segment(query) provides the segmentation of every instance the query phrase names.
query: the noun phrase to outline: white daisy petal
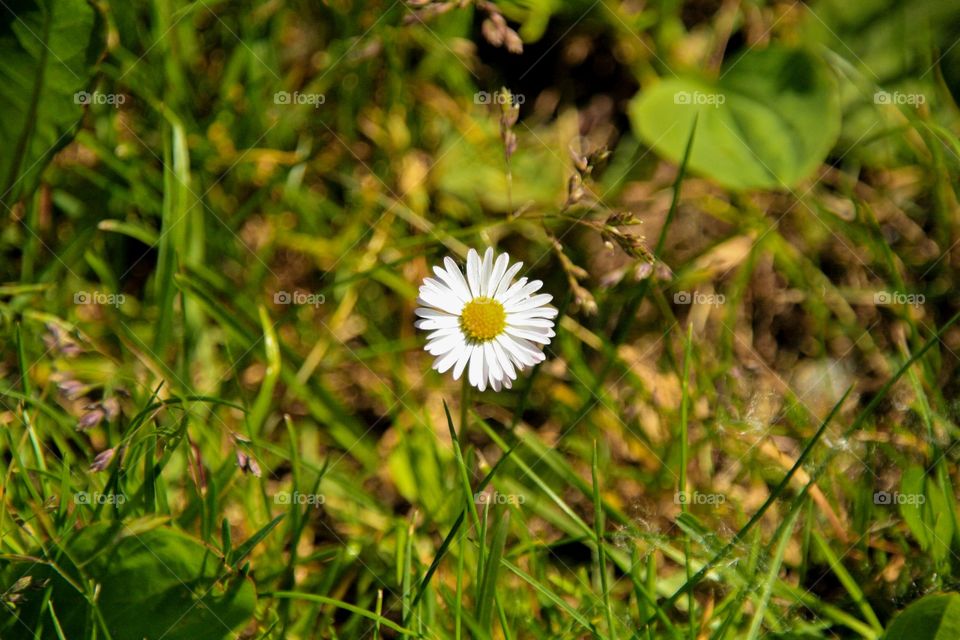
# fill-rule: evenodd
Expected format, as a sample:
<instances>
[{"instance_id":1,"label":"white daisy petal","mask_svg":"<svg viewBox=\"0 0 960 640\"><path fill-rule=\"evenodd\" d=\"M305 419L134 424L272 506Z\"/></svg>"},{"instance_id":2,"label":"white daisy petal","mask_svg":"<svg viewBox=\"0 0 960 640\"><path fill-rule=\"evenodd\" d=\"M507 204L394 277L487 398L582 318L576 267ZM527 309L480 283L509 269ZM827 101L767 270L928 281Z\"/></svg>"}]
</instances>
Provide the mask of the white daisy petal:
<instances>
[{"instance_id":1,"label":"white daisy petal","mask_svg":"<svg viewBox=\"0 0 960 640\"><path fill-rule=\"evenodd\" d=\"M433 267L434 272L456 297L460 302L464 303L468 302L471 298L469 291L465 284L461 287L459 281L446 270L437 266Z\"/></svg>"},{"instance_id":2,"label":"white daisy petal","mask_svg":"<svg viewBox=\"0 0 960 640\"><path fill-rule=\"evenodd\" d=\"M516 285L503 296L502 302L505 307L517 301L522 301L529 297L542 287L542 281L534 280L517 289Z\"/></svg>"},{"instance_id":3,"label":"white daisy petal","mask_svg":"<svg viewBox=\"0 0 960 640\"><path fill-rule=\"evenodd\" d=\"M508 268L506 272L501 277L497 288L491 296L499 300L511 286L513 279L522 266L523 262L518 262Z\"/></svg>"},{"instance_id":4,"label":"white daisy petal","mask_svg":"<svg viewBox=\"0 0 960 640\"><path fill-rule=\"evenodd\" d=\"M431 355L438 356L445 354L464 342L462 336L456 334L454 335L446 336L427 344L426 349Z\"/></svg>"},{"instance_id":5,"label":"white daisy petal","mask_svg":"<svg viewBox=\"0 0 960 640\"><path fill-rule=\"evenodd\" d=\"M508 313L515 313L530 310L544 305L550 302L553 298L548 294L540 294L529 298L503 304Z\"/></svg>"},{"instance_id":6,"label":"white daisy petal","mask_svg":"<svg viewBox=\"0 0 960 640\"><path fill-rule=\"evenodd\" d=\"M425 307L417 307L415 310L415 314L421 318L430 319L450 317L455 318L459 316L435 308Z\"/></svg>"},{"instance_id":7,"label":"white daisy petal","mask_svg":"<svg viewBox=\"0 0 960 640\"><path fill-rule=\"evenodd\" d=\"M466 366L470 360L473 352L476 347L472 345L467 344L463 352L460 353L453 370L453 379L458 381L463 373Z\"/></svg>"},{"instance_id":8,"label":"white daisy petal","mask_svg":"<svg viewBox=\"0 0 960 640\"><path fill-rule=\"evenodd\" d=\"M513 336L523 338L536 343L545 344L549 344L553 335L553 331L545 332L541 329L527 329L509 326L505 329L507 333Z\"/></svg>"},{"instance_id":9,"label":"white daisy petal","mask_svg":"<svg viewBox=\"0 0 960 640\"><path fill-rule=\"evenodd\" d=\"M442 374L451 368L460 358L467 347L466 343L462 341L444 355L437 358L434 363L433 368Z\"/></svg>"},{"instance_id":10,"label":"white daisy petal","mask_svg":"<svg viewBox=\"0 0 960 640\"><path fill-rule=\"evenodd\" d=\"M555 308L547 306L542 306L525 311L508 313L508 321L512 319L517 319L519 320L531 318L554 319L558 314L558 310Z\"/></svg>"},{"instance_id":11,"label":"white daisy petal","mask_svg":"<svg viewBox=\"0 0 960 640\"><path fill-rule=\"evenodd\" d=\"M414 324L416 328L429 331L439 329L459 327L459 320L456 316L450 315L447 315L438 317L417 320Z\"/></svg>"},{"instance_id":12,"label":"white daisy petal","mask_svg":"<svg viewBox=\"0 0 960 640\"><path fill-rule=\"evenodd\" d=\"M428 306L436 308L451 314L459 315L463 305L451 296L448 297L439 295L432 292L422 291L416 302L424 306Z\"/></svg>"},{"instance_id":13,"label":"white daisy petal","mask_svg":"<svg viewBox=\"0 0 960 640\"><path fill-rule=\"evenodd\" d=\"M427 341L429 342L441 338L447 337L451 335L461 335L462 333L459 328L440 328L442 329L437 329L431 332L427 335Z\"/></svg>"},{"instance_id":14,"label":"white daisy petal","mask_svg":"<svg viewBox=\"0 0 960 640\"><path fill-rule=\"evenodd\" d=\"M483 376L483 348L477 345L474 349L470 358L469 369L469 383L483 392L485 388L485 380Z\"/></svg>"},{"instance_id":15,"label":"white daisy petal","mask_svg":"<svg viewBox=\"0 0 960 640\"><path fill-rule=\"evenodd\" d=\"M498 340L493 340L491 343L499 363L507 378L516 379L516 372L513 364L510 358L506 353Z\"/></svg>"},{"instance_id":16,"label":"white daisy petal","mask_svg":"<svg viewBox=\"0 0 960 640\"><path fill-rule=\"evenodd\" d=\"M524 367L531 367L545 359L541 351L535 347L527 340L521 337L516 337L505 333L498 338L517 363Z\"/></svg>"},{"instance_id":17,"label":"white daisy petal","mask_svg":"<svg viewBox=\"0 0 960 640\"><path fill-rule=\"evenodd\" d=\"M468 300L472 297L468 284L456 262L450 256L443 259L447 274L454 283L453 288L460 291Z\"/></svg>"},{"instance_id":18,"label":"white daisy petal","mask_svg":"<svg viewBox=\"0 0 960 640\"><path fill-rule=\"evenodd\" d=\"M488 370L489 378L491 382L491 387L494 380L500 380L504 375L493 347L492 342L488 341L483 344L484 350L484 362Z\"/></svg>"},{"instance_id":19,"label":"white daisy petal","mask_svg":"<svg viewBox=\"0 0 960 640\"><path fill-rule=\"evenodd\" d=\"M526 317L518 317L508 314L507 319L507 325L520 328L551 328L555 325L552 320L546 318ZM424 323L428 321L420 321ZM437 321L442 323L444 321Z\"/></svg>"},{"instance_id":20,"label":"white daisy petal","mask_svg":"<svg viewBox=\"0 0 960 640\"><path fill-rule=\"evenodd\" d=\"M492 271L488 281L487 292L487 297L494 297L509 264L509 256L505 253L501 253L494 263Z\"/></svg>"},{"instance_id":21,"label":"white daisy petal","mask_svg":"<svg viewBox=\"0 0 960 640\"><path fill-rule=\"evenodd\" d=\"M478 297L481 295L480 290L480 259L478 254L475 249L470 249L467 258L467 281L473 297Z\"/></svg>"},{"instance_id":22,"label":"white daisy petal","mask_svg":"<svg viewBox=\"0 0 960 640\"><path fill-rule=\"evenodd\" d=\"M490 280L493 268L493 257L494 253L492 248L487 248L484 255L481 265L480 274L480 296L488 296Z\"/></svg>"}]
</instances>

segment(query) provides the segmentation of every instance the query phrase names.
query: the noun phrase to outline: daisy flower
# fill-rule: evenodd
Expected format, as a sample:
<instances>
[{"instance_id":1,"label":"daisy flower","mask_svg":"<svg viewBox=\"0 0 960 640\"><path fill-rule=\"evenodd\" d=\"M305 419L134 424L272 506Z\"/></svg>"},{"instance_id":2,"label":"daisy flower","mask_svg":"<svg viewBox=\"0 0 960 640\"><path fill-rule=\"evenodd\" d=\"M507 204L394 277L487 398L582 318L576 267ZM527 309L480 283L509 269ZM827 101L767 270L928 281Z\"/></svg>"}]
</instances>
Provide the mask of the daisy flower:
<instances>
[{"instance_id":1,"label":"daisy flower","mask_svg":"<svg viewBox=\"0 0 960 640\"><path fill-rule=\"evenodd\" d=\"M524 277L512 282L523 263L510 264L509 256L504 252L494 259L494 249L488 248L482 259L474 248L467 253L466 278L453 259L447 256L444 261L445 268L433 266L437 278L426 278L419 290L416 328L429 331L425 351L437 357L432 367L442 374L452 368L455 381L466 371L470 384L483 392L488 385L497 392L503 387L510 388L518 373L546 359L541 347L551 342L557 310L546 305L553 299L549 294L533 295L543 286L540 280L529 281Z\"/></svg>"}]
</instances>

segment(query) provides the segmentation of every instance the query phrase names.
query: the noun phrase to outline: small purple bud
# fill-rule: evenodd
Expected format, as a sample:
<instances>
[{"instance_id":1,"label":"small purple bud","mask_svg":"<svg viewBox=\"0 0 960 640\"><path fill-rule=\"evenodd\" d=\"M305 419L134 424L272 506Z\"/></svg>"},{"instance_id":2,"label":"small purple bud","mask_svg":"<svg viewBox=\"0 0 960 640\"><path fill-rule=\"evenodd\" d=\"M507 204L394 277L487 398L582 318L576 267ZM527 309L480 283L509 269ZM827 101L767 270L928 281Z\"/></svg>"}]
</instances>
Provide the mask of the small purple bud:
<instances>
[{"instance_id":1,"label":"small purple bud","mask_svg":"<svg viewBox=\"0 0 960 640\"><path fill-rule=\"evenodd\" d=\"M116 451L114 448L109 448L98 454L93 461L90 467L90 472L97 472L104 471L111 463L115 455Z\"/></svg>"}]
</instances>

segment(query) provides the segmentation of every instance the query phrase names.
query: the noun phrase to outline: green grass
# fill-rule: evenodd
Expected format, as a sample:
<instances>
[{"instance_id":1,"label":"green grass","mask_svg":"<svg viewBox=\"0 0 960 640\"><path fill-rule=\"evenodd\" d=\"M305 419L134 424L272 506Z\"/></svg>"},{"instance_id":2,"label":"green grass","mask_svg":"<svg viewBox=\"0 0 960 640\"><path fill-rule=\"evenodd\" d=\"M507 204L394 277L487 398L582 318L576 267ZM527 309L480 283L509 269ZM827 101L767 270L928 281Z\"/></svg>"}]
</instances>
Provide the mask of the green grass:
<instances>
[{"instance_id":1,"label":"green grass","mask_svg":"<svg viewBox=\"0 0 960 640\"><path fill-rule=\"evenodd\" d=\"M883 51L832 4L653 2L496 3L525 44L522 56L486 41L483 2L432 15L404 2L101 2L106 41L90 90L127 97L123 105L93 104L36 184L5 204L0 250L0 638L127 638L132 631L112 625L116 592L139 602L153 638L195 637L159 616L172 557L191 565L183 549L150 548L135 562L116 556L103 567L77 554L84 531L163 541L170 531L189 536L205 563L195 576L170 567L173 587L212 616L201 627L214 638L646 639L879 638L897 612L927 593L955 590L960 579L960 532L956 504L960 327L957 105L948 26L902 43L878 16L871 24ZM843 97L843 127L831 152L813 175L777 190L729 190L691 168L698 140L717 134L711 118L695 117L675 164L631 130L628 101L673 74L710 73L766 39L803 44L825 62ZM504 249L552 294L560 315L548 358L503 392L479 391L432 371L414 315L418 285L447 254L462 264L469 247ZM237 624L217 624L222 601L250 585L257 603ZM518 118L473 96L503 86L524 98ZM924 94L920 106L874 103L879 88ZM275 102L283 92L325 96L321 105Z\"/></svg>"}]
</instances>

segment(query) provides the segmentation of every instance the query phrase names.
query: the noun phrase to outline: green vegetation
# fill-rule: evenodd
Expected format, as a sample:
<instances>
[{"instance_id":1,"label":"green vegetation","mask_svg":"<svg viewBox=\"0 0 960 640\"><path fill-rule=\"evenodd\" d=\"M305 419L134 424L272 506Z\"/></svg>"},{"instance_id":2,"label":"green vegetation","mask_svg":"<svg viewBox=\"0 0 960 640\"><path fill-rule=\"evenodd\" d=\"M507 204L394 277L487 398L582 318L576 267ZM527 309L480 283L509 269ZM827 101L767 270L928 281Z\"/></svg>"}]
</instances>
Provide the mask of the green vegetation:
<instances>
[{"instance_id":1,"label":"green vegetation","mask_svg":"<svg viewBox=\"0 0 960 640\"><path fill-rule=\"evenodd\" d=\"M218 638L641 639L956 638L960 624L960 530L955 487L960 477L960 295L960 137L960 5L936 0L789 1L743 0L459 0L210 2L177 0L1 0L0 10L0 369L0 638L201 640ZM489 247L524 263L517 276L541 281L558 312L545 361L519 374L510 389L483 391L433 370L425 332L415 328L418 290L448 255L463 269L469 250ZM483 340L510 325L509 308L477 307L470 335Z\"/></svg>"}]
</instances>

